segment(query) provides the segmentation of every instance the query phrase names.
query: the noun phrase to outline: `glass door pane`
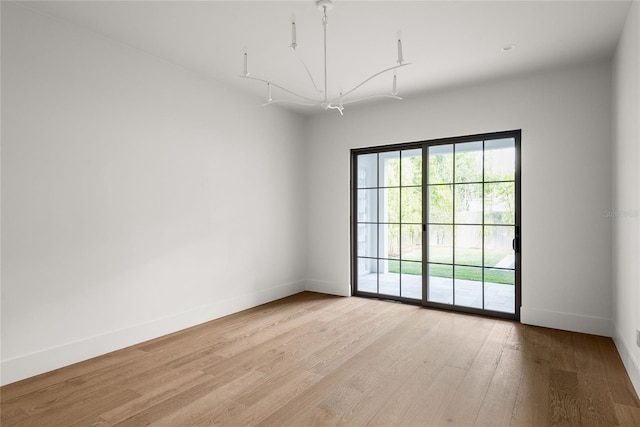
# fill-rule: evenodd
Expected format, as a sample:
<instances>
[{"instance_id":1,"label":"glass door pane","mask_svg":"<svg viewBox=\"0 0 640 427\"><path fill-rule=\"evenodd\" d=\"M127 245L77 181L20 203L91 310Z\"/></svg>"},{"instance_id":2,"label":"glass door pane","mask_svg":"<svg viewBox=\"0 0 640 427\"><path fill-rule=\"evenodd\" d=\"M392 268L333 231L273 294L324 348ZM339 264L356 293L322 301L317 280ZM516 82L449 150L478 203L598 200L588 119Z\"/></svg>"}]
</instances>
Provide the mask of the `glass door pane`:
<instances>
[{"instance_id":1,"label":"glass door pane","mask_svg":"<svg viewBox=\"0 0 640 427\"><path fill-rule=\"evenodd\" d=\"M454 257L454 144L429 146L427 150L428 178L426 192L428 196L425 207L427 214L427 258L429 262L427 266L428 275L426 299L430 302L450 305L454 304L454 271L453 267Z\"/></svg>"},{"instance_id":2,"label":"glass door pane","mask_svg":"<svg viewBox=\"0 0 640 427\"><path fill-rule=\"evenodd\" d=\"M401 197L400 184L400 151L395 151L379 153L378 171L379 193L379 210L378 214L380 219L379 228L379 262L378 280L379 286L378 293L387 296L400 296L400 252L401 247L400 230Z\"/></svg>"},{"instance_id":3,"label":"glass door pane","mask_svg":"<svg viewBox=\"0 0 640 427\"><path fill-rule=\"evenodd\" d=\"M465 311L489 311L516 315L516 256L513 245L516 234L516 162L515 137L509 137L429 146L425 151L428 177L425 193L427 244L425 257L428 262L427 269L425 305L460 307Z\"/></svg>"},{"instance_id":4,"label":"glass door pane","mask_svg":"<svg viewBox=\"0 0 640 427\"><path fill-rule=\"evenodd\" d=\"M516 272L516 254L514 250L514 239L516 239L516 153L514 138L504 138L484 141L484 186L483 190L484 208L484 223L483 232L484 268L483 277L484 309L494 311L512 314L516 314L516 284L515 280Z\"/></svg>"},{"instance_id":5,"label":"glass door pane","mask_svg":"<svg viewBox=\"0 0 640 427\"><path fill-rule=\"evenodd\" d=\"M422 231L423 217L422 164L423 160L422 149L401 150L401 180L400 197L401 201L400 234L401 249L400 254L400 265L401 281L400 296L407 299L422 300L423 281L422 274L423 244L423 235Z\"/></svg>"},{"instance_id":6,"label":"glass door pane","mask_svg":"<svg viewBox=\"0 0 640 427\"><path fill-rule=\"evenodd\" d=\"M356 292L381 295L399 299L422 300L422 259L423 255L422 240L423 207L422 192L422 149L418 148L357 155L356 159L357 169L356 173L357 195L355 212L356 216L356 255L357 259Z\"/></svg>"}]
</instances>

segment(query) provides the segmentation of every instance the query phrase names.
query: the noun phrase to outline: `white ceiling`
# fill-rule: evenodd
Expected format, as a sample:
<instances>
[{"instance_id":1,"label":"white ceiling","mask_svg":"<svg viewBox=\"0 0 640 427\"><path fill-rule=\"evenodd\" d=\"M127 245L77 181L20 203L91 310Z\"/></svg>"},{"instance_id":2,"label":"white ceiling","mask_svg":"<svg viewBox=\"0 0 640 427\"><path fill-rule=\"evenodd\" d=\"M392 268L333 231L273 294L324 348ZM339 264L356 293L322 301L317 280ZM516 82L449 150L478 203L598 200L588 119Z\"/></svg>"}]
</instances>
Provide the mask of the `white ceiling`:
<instances>
[{"instance_id":1,"label":"white ceiling","mask_svg":"<svg viewBox=\"0 0 640 427\"><path fill-rule=\"evenodd\" d=\"M573 63L611 57L631 3L624 1L350 1L334 0L335 7L329 13L328 42L328 75L329 97L349 89L379 70L397 64L396 33L401 29L405 60L414 64L399 70L399 94L408 97L425 91ZM137 48L256 96L256 103L266 96L265 84L238 78L243 69L243 48L248 47L250 74L268 79L311 97L314 91L305 71L288 47L291 41L290 14L296 13L298 53L307 63L318 84L322 86L322 14L311 0L282 2L266 1L62 1L28 2L27 6ZM356 93L358 97L391 92L391 73L377 77ZM518 47L508 52L502 51L502 46L513 43ZM274 89L274 99L286 96Z\"/></svg>"}]
</instances>

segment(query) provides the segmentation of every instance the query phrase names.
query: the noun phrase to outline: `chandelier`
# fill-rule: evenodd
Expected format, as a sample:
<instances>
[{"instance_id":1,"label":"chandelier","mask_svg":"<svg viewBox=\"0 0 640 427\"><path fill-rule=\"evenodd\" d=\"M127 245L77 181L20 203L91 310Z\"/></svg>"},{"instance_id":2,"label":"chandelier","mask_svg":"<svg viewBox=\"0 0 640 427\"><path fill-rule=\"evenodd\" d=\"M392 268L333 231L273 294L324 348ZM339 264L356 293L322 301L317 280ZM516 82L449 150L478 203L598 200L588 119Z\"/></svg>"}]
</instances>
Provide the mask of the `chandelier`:
<instances>
[{"instance_id":1,"label":"chandelier","mask_svg":"<svg viewBox=\"0 0 640 427\"><path fill-rule=\"evenodd\" d=\"M296 28L295 16L291 15L291 41L290 48L305 70L316 93L315 97L302 95L286 88L267 79L251 76L248 70L248 53L246 47L243 54L244 64L243 73L240 77L266 83L267 93L266 102L263 106L279 103L288 103L313 107L320 107L325 110L336 109L342 114L345 105L375 98L383 98L402 99L397 92L397 69L411 64L403 62L402 43L400 32L397 38L397 65L392 66L375 73L351 89L345 92L340 91L339 96L329 98L327 87L328 83L327 68L327 32L328 20L327 11L333 8L332 0L318 0L314 3L323 12L322 23L324 34L324 86L321 90L316 83L307 65L297 53ZM393 71L392 89L390 94L380 94L357 98L348 98L351 94L374 78L389 71ZM273 99L272 94L272 87L275 87L293 96L295 99Z\"/></svg>"}]
</instances>

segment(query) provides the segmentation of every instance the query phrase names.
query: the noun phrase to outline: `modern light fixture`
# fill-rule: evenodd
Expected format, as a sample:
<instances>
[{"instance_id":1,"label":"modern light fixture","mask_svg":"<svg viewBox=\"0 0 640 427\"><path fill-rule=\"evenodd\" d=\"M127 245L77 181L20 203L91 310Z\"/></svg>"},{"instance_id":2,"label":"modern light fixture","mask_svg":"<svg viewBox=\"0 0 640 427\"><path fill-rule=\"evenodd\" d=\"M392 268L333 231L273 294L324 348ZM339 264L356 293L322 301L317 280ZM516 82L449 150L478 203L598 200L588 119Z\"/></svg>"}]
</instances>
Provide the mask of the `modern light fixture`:
<instances>
[{"instance_id":1,"label":"modern light fixture","mask_svg":"<svg viewBox=\"0 0 640 427\"><path fill-rule=\"evenodd\" d=\"M338 97L328 98L327 55L327 32L328 20L327 11L333 8L332 0L318 0L314 3L323 12L322 23L324 34L324 90L319 89L307 65L297 54L296 24L294 15L291 16L291 50L301 63L310 79L317 96L316 98L299 94L267 79L251 76L248 71L248 53L246 47L243 54L244 64L243 74L239 77L267 83L267 101L263 106L278 103L289 103L314 107L318 106L325 110L336 109L342 114L345 105L375 98L384 98L403 99L397 95L397 69L411 64L405 63L403 56L401 35L398 31L397 44L397 65L382 70L374 74L346 92L340 92ZM346 98L375 77L394 70L391 93L375 95L352 99ZM296 98L293 99L272 99L272 86L278 88Z\"/></svg>"}]
</instances>

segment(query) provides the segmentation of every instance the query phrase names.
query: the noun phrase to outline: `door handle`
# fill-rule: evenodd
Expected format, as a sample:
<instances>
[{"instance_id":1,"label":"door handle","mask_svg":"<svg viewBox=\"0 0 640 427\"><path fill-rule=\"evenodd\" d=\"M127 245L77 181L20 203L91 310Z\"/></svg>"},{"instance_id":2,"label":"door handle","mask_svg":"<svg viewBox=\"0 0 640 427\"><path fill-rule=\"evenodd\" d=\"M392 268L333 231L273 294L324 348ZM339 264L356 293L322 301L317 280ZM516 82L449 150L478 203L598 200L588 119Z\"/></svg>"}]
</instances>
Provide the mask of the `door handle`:
<instances>
[{"instance_id":1,"label":"door handle","mask_svg":"<svg viewBox=\"0 0 640 427\"><path fill-rule=\"evenodd\" d=\"M516 226L514 232L515 230L515 236L512 241L512 248L515 253L519 253L520 239L519 241L520 235L520 227L518 226Z\"/></svg>"}]
</instances>

